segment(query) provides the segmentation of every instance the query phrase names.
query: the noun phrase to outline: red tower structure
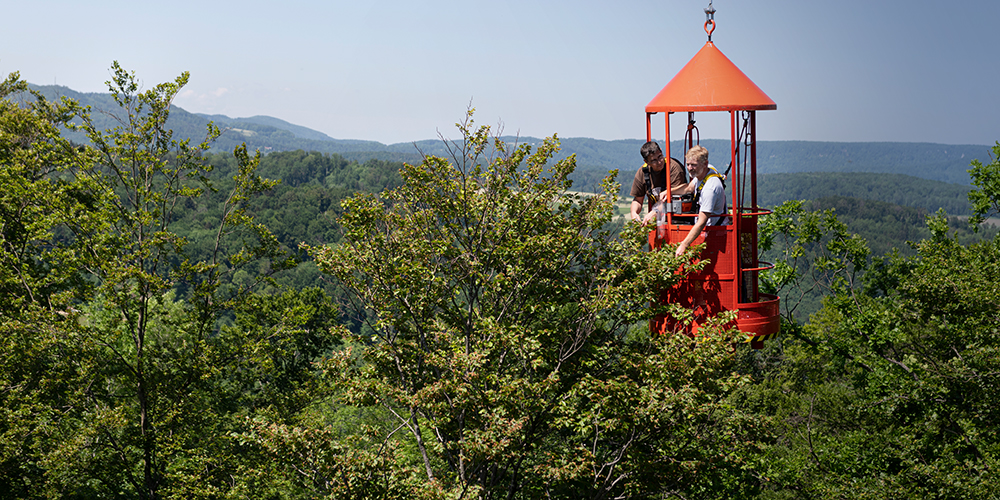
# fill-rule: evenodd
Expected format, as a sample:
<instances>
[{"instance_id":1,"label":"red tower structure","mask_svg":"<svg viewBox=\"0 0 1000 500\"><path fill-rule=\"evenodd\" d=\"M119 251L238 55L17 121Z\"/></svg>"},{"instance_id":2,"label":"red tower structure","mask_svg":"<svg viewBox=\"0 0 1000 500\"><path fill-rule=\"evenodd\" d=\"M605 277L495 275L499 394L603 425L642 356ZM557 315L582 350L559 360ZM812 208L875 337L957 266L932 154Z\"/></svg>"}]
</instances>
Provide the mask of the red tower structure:
<instances>
[{"instance_id":1,"label":"red tower structure","mask_svg":"<svg viewBox=\"0 0 1000 500\"><path fill-rule=\"evenodd\" d=\"M780 331L779 297L758 291L758 273L773 266L757 259L757 218L772 213L757 206L756 173L756 110L777 110L777 105L725 56L716 48L710 38L715 27L714 9L709 5L705 26L709 41L646 106L647 141L652 140L652 116L660 112L665 114L665 157L670 159L670 115L687 112L684 151L695 145L694 112L728 112L730 116L730 172L725 183L729 196L729 225L706 226L692 244L707 244L700 257L711 261L702 271L690 274L675 286L661 292L661 302L679 304L694 311L695 322L685 333L693 335L704 320L723 311L737 310L736 327L745 333L752 348L761 349L764 341ZM691 228L695 214L682 212L681 203L674 203L665 218L649 236L650 249L655 252L667 244L676 244L684 240ZM659 316L651 322L652 331L661 333L681 328L671 317Z\"/></svg>"}]
</instances>

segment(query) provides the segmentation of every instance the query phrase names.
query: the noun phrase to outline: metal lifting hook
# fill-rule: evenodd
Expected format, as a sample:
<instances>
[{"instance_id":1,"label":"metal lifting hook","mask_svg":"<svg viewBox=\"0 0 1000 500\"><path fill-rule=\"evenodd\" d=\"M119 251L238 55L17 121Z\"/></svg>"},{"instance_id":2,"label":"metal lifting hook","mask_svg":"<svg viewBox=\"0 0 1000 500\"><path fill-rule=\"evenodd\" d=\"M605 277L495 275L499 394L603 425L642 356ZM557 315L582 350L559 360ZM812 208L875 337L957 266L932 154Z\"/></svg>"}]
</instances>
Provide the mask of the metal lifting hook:
<instances>
[{"instance_id":1,"label":"metal lifting hook","mask_svg":"<svg viewBox=\"0 0 1000 500\"><path fill-rule=\"evenodd\" d=\"M704 26L705 30L708 35L708 41L711 42L711 38L715 27L714 15L716 11L712 4L712 0L710 0L708 8L704 9L706 16L706 21Z\"/></svg>"},{"instance_id":2,"label":"metal lifting hook","mask_svg":"<svg viewBox=\"0 0 1000 500\"><path fill-rule=\"evenodd\" d=\"M689 111L688 116L688 120L689 122L687 126L685 138L686 144L686 148L690 149L692 147L696 144L700 144L700 132L695 125L696 122L693 117L694 113ZM694 142L693 137L696 132L697 134L697 142Z\"/></svg>"}]
</instances>

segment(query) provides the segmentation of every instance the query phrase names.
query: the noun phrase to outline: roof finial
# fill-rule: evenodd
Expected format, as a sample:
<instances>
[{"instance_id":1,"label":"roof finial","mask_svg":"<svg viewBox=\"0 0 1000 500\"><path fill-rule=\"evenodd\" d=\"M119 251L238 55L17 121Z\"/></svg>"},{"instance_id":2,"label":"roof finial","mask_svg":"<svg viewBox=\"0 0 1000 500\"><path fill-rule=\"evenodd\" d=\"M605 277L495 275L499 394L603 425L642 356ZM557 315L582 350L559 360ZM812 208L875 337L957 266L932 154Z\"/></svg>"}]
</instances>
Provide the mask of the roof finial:
<instances>
[{"instance_id":1,"label":"roof finial","mask_svg":"<svg viewBox=\"0 0 1000 500\"><path fill-rule=\"evenodd\" d=\"M712 0L710 0L708 8L704 9L706 15L705 30L708 35L708 41L711 42L712 31L713 32L715 28L714 15L716 11L712 4Z\"/></svg>"}]
</instances>

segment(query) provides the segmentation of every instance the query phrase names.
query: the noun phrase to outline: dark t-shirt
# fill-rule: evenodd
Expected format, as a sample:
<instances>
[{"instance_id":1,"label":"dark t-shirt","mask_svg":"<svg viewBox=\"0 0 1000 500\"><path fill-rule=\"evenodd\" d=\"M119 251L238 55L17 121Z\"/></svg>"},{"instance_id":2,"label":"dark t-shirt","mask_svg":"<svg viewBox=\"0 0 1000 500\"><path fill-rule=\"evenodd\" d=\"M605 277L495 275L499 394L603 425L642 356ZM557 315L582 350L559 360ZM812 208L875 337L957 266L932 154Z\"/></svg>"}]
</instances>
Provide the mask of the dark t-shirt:
<instances>
[{"instance_id":1,"label":"dark t-shirt","mask_svg":"<svg viewBox=\"0 0 1000 500\"><path fill-rule=\"evenodd\" d=\"M671 182L672 190L676 190L686 185L686 179L683 165L675 159L671 159ZM641 167L636 172L630 192L630 194L633 198L646 196L646 192L644 176ZM666 188L666 169L657 172L650 170L650 177L654 192L659 192Z\"/></svg>"}]
</instances>

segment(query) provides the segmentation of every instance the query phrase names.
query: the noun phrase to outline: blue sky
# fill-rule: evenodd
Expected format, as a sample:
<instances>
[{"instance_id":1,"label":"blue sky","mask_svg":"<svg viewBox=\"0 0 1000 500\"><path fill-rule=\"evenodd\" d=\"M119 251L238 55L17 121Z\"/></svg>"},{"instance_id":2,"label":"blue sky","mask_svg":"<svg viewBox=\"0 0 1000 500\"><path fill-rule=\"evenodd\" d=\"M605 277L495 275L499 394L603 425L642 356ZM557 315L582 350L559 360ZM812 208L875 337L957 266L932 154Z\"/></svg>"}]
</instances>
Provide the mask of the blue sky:
<instances>
[{"instance_id":1,"label":"blue sky","mask_svg":"<svg viewBox=\"0 0 1000 500\"><path fill-rule=\"evenodd\" d=\"M453 126L472 102L478 123L502 126L507 134L615 139L640 138L645 134L644 106L705 43L704 12L708 0L608 1L325 1L104 1L80 2L37 0L5 4L0 41L0 73L18 72L32 84L60 84L82 92L105 92L112 60L137 73L147 88L190 70L192 79L175 103L189 111L241 117L266 114L343 139L363 139L393 143L457 135ZM883 141L990 144L1000 139L1000 42L994 26L1000 19L1000 2L980 0L959 3L922 0L715 0L717 27L713 35L714 44L778 104L778 110L757 113L760 140ZM712 112L698 117L702 138L728 138L726 115Z\"/></svg>"}]
</instances>

